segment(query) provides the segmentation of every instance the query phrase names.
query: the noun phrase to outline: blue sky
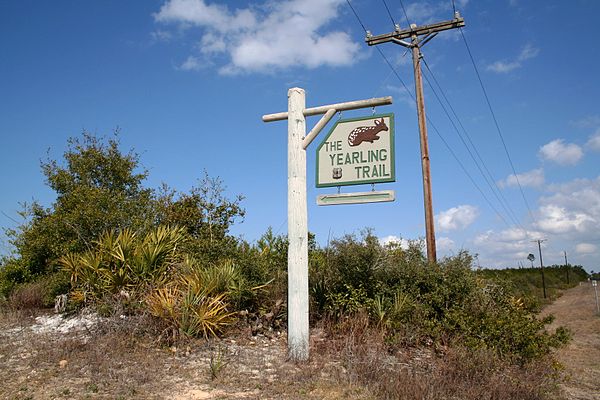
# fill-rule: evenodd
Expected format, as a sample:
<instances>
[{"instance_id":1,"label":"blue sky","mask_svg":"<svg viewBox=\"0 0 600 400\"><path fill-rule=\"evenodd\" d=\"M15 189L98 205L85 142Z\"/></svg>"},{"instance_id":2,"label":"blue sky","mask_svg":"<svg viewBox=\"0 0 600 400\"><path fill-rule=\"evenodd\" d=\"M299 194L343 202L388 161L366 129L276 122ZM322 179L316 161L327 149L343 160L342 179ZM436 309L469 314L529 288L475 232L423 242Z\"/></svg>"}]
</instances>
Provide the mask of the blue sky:
<instances>
[{"instance_id":1,"label":"blue sky","mask_svg":"<svg viewBox=\"0 0 600 400\"><path fill-rule=\"evenodd\" d=\"M316 207L316 196L336 189L315 189L314 177L315 154L320 138L308 149L309 228L323 245L329 238L371 227L382 240L424 237L421 178L416 110L410 97L376 50L364 44L364 32L345 0L231 1L191 0L119 1L72 1L53 2L35 1L0 1L0 121L2 184L0 226L14 227L20 202L35 199L48 206L55 198L45 184L38 164L48 154L59 159L69 137L86 130L105 136L119 126L124 150L134 147L151 173L146 186L158 187L162 181L181 191L188 191L204 173L222 178L230 195L243 194L247 217L232 232L253 242L270 226L284 235L287 228L287 129L286 122L262 123L261 115L286 110L288 87L305 88L308 107L388 95L394 98L393 106L379 107L376 112L396 114L396 183L376 185L376 189L395 189L397 201L381 205ZM544 237L544 264L561 263L566 250L570 261L600 271L600 82L595 39L600 36L600 26L594 21L600 10L598 1L456 0L456 5L468 25L464 30L532 214L525 205L460 34L456 30L441 33L423 48L424 56L514 215L510 218L480 174L427 83L425 89L428 116L501 216L495 213L430 126L429 130L434 204L439 254L454 254L462 248L478 254L481 266L516 266L537 249L532 240ZM453 18L451 1L403 1L410 21L422 24ZM394 29L382 1L353 0L352 4L366 28L377 35ZM412 62L402 46L387 44L380 47L413 92ZM406 27L400 0L387 0L393 19ZM372 110L344 112L342 118L368 115ZM0 237L0 252L11 251L5 237ZM310 117L307 124L311 128L319 119ZM343 188L348 192L371 187Z\"/></svg>"}]
</instances>

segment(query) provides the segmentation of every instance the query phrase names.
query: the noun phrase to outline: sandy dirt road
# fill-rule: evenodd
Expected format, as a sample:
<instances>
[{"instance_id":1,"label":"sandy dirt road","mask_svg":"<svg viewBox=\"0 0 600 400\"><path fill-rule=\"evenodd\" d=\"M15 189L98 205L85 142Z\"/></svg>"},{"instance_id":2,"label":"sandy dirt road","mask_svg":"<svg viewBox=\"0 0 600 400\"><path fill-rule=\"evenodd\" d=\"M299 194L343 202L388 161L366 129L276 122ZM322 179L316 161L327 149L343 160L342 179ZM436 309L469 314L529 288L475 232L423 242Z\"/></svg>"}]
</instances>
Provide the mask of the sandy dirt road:
<instances>
[{"instance_id":1,"label":"sandy dirt road","mask_svg":"<svg viewBox=\"0 0 600 400\"><path fill-rule=\"evenodd\" d=\"M571 330L573 337L569 345L559 351L558 358L565 368L568 375L567 381L561 384L568 400L600 400L600 317L597 313L594 289L589 282L583 282L578 286L567 291L558 299L543 310L542 315L552 314L557 318L548 328L552 330L561 325L567 327ZM600 286L598 286L598 294L600 297Z\"/></svg>"}]
</instances>

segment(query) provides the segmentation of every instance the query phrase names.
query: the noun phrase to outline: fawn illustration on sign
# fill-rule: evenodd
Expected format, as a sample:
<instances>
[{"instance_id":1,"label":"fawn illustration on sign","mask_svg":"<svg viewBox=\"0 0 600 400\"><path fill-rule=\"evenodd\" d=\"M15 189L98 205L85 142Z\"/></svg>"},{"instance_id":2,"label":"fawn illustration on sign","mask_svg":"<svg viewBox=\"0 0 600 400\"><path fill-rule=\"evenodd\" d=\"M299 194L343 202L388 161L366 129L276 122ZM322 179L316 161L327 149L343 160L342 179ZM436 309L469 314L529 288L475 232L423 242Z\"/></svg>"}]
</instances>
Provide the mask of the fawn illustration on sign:
<instances>
[{"instance_id":1,"label":"fawn illustration on sign","mask_svg":"<svg viewBox=\"0 0 600 400\"><path fill-rule=\"evenodd\" d=\"M376 140L380 139L378 135L381 131L388 131L388 127L384 121L382 117L381 120L374 120L374 126L363 126L356 128L352 130L348 137L348 142L350 146L357 146L364 142L372 143Z\"/></svg>"}]
</instances>

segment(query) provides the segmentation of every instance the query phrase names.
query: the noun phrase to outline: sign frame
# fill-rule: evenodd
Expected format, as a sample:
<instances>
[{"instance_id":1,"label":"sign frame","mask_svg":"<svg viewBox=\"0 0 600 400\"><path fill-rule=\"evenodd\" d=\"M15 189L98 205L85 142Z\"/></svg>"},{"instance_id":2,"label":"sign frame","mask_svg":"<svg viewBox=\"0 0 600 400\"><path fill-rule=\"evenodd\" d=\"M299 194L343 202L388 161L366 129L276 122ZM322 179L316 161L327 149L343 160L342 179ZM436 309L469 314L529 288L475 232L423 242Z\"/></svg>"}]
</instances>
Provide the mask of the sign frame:
<instances>
[{"instance_id":1,"label":"sign frame","mask_svg":"<svg viewBox=\"0 0 600 400\"><path fill-rule=\"evenodd\" d=\"M304 89L296 87L288 89L288 108L287 112L263 115L262 120L267 122L287 120L288 142L287 148L288 172L287 192L288 216L288 302L287 312L288 316L288 329L287 333L288 356L291 361L297 362L308 361L309 357L309 339L310 335L309 320L308 249L308 218L306 177L307 179L306 149L336 112L381 106L392 104L392 96L332 104L316 107L306 108ZM307 136L306 132L306 117L325 114Z\"/></svg>"},{"instance_id":2,"label":"sign frame","mask_svg":"<svg viewBox=\"0 0 600 400\"><path fill-rule=\"evenodd\" d=\"M359 192L351 193L325 194L317 196L317 205L322 206L341 205L365 204L370 203L391 202L395 201L395 192L392 190L385 190L381 191Z\"/></svg>"},{"instance_id":3,"label":"sign frame","mask_svg":"<svg viewBox=\"0 0 600 400\"><path fill-rule=\"evenodd\" d=\"M334 187L357 185L381 183L388 183L396 181L395 160L395 126L394 113L386 113L384 114L380 114L344 119L339 119L329 131L319 145L316 150L315 184L317 188ZM390 137L390 167L391 169L389 178L375 178L360 180L348 181L340 183L319 183L319 152L328 140L339 124L367 120L375 120L381 118L389 118L389 125L388 130Z\"/></svg>"}]
</instances>

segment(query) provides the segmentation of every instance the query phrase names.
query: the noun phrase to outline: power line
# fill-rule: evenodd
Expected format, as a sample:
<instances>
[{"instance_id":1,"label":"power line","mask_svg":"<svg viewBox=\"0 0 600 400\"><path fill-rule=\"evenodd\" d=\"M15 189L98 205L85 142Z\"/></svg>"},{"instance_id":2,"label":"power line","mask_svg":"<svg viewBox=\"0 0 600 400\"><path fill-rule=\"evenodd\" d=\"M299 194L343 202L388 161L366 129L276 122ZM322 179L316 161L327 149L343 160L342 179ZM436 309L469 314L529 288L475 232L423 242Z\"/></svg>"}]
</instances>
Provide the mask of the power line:
<instances>
[{"instance_id":1,"label":"power line","mask_svg":"<svg viewBox=\"0 0 600 400\"><path fill-rule=\"evenodd\" d=\"M402 0L400 0L401 7L405 16L408 26L410 26L411 25L406 9Z\"/></svg>"},{"instance_id":2,"label":"power line","mask_svg":"<svg viewBox=\"0 0 600 400\"><path fill-rule=\"evenodd\" d=\"M404 81L401 77L388 59L379 47L376 47L379 53L392 71L392 72L400 82L407 93L408 93L412 100L416 100L414 96Z\"/></svg>"},{"instance_id":3,"label":"power line","mask_svg":"<svg viewBox=\"0 0 600 400\"><path fill-rule=\"evenodd\" d=\"M433 122L430 117L427 117L427 121L450 153L468 178L482 196L485 201L488 205L500 218L509 228L510 225L503 216L490 201L481 188L477 183L459 158ZM376 47L383 59L391 69L413 101L416 100L414 96L398 73L394 67L379 47Z\"/></svg>"},{"instance_id":4,"label":"power line","mask_svg":"<svg viewBox=\"0 0 600 400\"><path fill-rule=\"evenodd\" d=\"M500 218L510 229L510 224L506 220L502 214L496 209L487 197L483 191L473 178L466 168L460 160L447 142L443 137L437 128L433 123L428 116L427 120L438 136L442 141L448 150L472 183L480 193L488 205Z\"/></svg>"},{"instance_id":5,"label":"power line","mask_svg":"<svg viewBox=\"0 0 600 400\"><path fill-rule=\"evenodd\" d=\"M5 212L3 211L0 212L5 216L5 217L9 219L13 222L17 224L20 224L20 222L16 220Z\"/></svg>"},{"instance_id":6,"label":"power line","mask_svg":"<svg viewBox=\"0 0 600 400\"><path fill-rule=\"evenodd\" d=\"M382 0L383 3L387 12L394 27L396 26L395 20L394 19L387 4L386 0Z\"/></svg>"},{"instance_id":7,"label":"power line","mask_svg":"<svg viewBox=\"0 0 600 400\"><path fill-rule=\"evenodd\" d=\"M431 88L434 95L440 104L445 113L458 135L470 156L473 161L486 182L490 188L492 187L484 173L481 167L475 158L471 150L465 141L453 120L450 116L444 105L441 101L439 96L426 75L424 75L426 80ZM492 188L492 193L496 196L498 201L500 201L497 195ZM509 212L505 209L509 218L511 217ZM519 226L519 223L513 220L512 222ZM497 214L501 214L494 208L493 208ZM501 202L499 203L504 206Z\"/></svg>"},{"instance_id":8,"label":"power line","mask_svg":"<svg viewBox=\"0 0 600 400\"><path fill-rule=\"evenodd\" d=\"M459 165L465 174L480 193L489 206L509 228L510 226L502 214L498 212L498 211L489 200L483 191L473 178L464 165L460 160L447 141L443 137L440 132L432 121L430 117L426 117L428 122L442 141L450 153ZM415 97L410 90L395 68L379 47L375 47L386 63L413 101L415 101ZM352 6L349 0L346 0L357 20L365 32L368 33L366 28L356 11ZM408 21L405 8L401 0L400 0L406 16Z\"/></svg>"},{"instance_id":9,"label":"power line","mask_svg":"<svg viewBox=\"0 0 600 400\"><path fill-rule=\"evenodd\" d=\"M511 158L505 141L494 111L493 110L490 100L482 80L476 64L474 58L462 29L459 29L473 66L477 77L483 92L486 102L490 111L492 115L493 120L502 143L505 152L519 188L520 194L523 199L530 216L532 220L532 222L536 222L536 220L525 196L523 189L521 185L513 163Z\"/></svg>"},{"instance_id":10,"label":"power line","mask_svg":"<svg viewBox=\"0 0 600 400\"><path fill-rule=\"evenodd\" d=\"M513 223L518 226L527 233L526 229L519 223L514 212L504 197L493 177L463 124L456 112L427 62L425 58L423 59L425 66L438 88L441 94L462 130L473 150L472 152L469 146L444 105L428 77L425 74L425 78L431 88L433 93L438 101L444 112L450 121L461 141L467 150L471 158L493 194ZM484 168L487 173L484 173Z\"/></svg>"},{"instance_id":11,"label":"power line","mask_svg":"<svg viewBox=\"0 0 600 400\"><path fill-rule=\"evenodd\" d=\"M367 30L365 26L362 22L356 11L352 5L349 0L346 0L347 3L351 9L359 23L365 32L367 32Z\"/></svg>"},{"instance_id":12,"label":"power line","mask_svg":"<svg viewBox=\"0 0 600 400\"><path fill-rule=\"evenodd\" d=\"M387 63L391 70L391 74L395 74L397 78L401 81L405 89L406 90L410 93L406 85L403 81L402 79L397 73L393 67L386 58L383 54L379 48L376 48ZM351 4L349 0L346 0L347 3L349 7L350 7L358 22L365 32L366 33L368 34L368 31L362 21L358 14ZM386 77L382 83L386 81L389 77L389 74L388 77ZM386 6L387 9L387 5L384 0L384 3Z\"/></svg>"}]
</instances>

